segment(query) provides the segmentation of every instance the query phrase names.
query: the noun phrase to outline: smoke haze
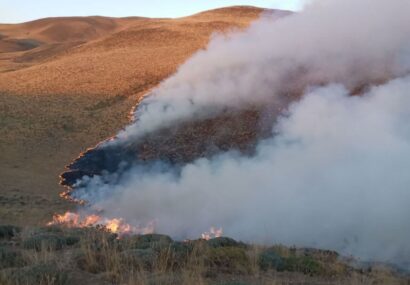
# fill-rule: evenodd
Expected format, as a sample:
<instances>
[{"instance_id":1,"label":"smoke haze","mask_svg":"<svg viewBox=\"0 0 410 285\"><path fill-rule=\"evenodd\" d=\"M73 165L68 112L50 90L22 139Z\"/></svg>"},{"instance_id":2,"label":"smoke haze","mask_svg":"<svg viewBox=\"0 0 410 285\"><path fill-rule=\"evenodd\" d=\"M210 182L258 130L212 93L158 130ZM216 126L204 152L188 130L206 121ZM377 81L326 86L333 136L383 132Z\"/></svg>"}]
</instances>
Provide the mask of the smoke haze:
<instances>
[{"instance_id":1,"label":"smoke haze","mask_svg":"<svg viewBox=\"0 0 410 285\"><path fill-rule=\"evenodd\" d=\"M368 0L352 1L331 0L314 2L304 12L281 18L282 13L266 14L245 32L224 36L216 36L210 43L206 50L199 52L180 68L176 74L165 81L144 102L137 112L137 123L130 126L118 136L133 136L189 118L207 116L225 108L242 108L248 104L269 104L279 106L296 94L302 93L305 88L312 85L332 83L341 83L351 90L369 84L382 81L406 73L410 67L409 48L410 20L407 12L410 7L410 3L403 0Z\"/></svg>"},{"instance_id":2,"label":"smoke haze","mask_svg":"<svg viewBox=\"0 0 410 285\"><path fill-rule=\"evenodd\" d=\"M410 79L407 75L410 68L410 2L402 0L330 0L313 3L303 12L280 18L275 13L265 15L246 31L228 36L216 36L205 50L198 53L179 69L175 75L165 81L146 98L136 112L136 121L119 134L115 143L135 140L146 133L184 121L211 117L226 109L242 109L252 106L272 106L282 111L272 130L272 137L259 140L254 156L246 156L233 151L212 157L202 158L183 166L177 171L159 163L157 168L136 166L121 173L113 173L84 179L72 195L90 202L90 207L84 211L102 210L107 217L121 217L134 225L143 225L156 220L156 231L180 238L195 238L211 226L224 227L224 235L248 241L328 248L367 259L405 264L410 262L410 230L408 226L410 194L410 125Z\"/></svg>"}]
</instances>

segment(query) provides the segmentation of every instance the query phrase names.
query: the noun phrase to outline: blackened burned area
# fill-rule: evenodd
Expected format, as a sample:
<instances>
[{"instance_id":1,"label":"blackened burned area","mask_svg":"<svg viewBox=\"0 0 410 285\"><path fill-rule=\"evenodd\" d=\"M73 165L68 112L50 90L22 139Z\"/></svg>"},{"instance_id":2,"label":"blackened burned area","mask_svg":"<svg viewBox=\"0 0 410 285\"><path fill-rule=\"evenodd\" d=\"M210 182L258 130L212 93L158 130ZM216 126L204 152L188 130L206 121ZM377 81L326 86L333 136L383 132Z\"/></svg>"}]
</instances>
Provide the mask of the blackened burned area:
<instances>
[{"instance_id":1,"label":"blackened burned area","mask_svg":"<svg viewBox=\"0 0 410 285\"><path fill-rule=\"evenodd\" d=\"M172 127L158 130L135 141L113 144L103 144L88 151L68 166L68 171L62 174L62 184L73 188L75 183L84 176L100 175L104 172L115 173L135 165L149 165L159 161L168 165L176 166L185 164L202 157L209 157L227 151L236 150L245 155L251 155L254 151L257 140L270 136L274 118L271 111L261 111L261 108L252 108L243 111L227 112L215 117L207 119L180 123Z\"/></svg>"}]
</instances>

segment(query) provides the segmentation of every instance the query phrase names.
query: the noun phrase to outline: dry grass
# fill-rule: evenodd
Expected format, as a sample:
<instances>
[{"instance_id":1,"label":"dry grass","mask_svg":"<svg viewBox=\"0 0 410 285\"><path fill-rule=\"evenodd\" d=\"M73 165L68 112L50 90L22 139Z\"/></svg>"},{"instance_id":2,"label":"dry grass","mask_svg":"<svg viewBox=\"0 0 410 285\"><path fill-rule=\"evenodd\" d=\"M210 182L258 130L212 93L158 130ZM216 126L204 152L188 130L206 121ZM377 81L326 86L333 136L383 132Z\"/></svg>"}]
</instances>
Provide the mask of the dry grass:
<instances>
[{"instance_id":1,"label":"dry grass","mask_svg":"<svg viewBox=\"0 0 410 285\"><path fill-rule=\"evenodd\" d=\"M59 175L67 164L85 149L114 134L128 122L128 112L145 92L176 71L177 67L199 49L205 46L213 32L223 32L247 26L262 10L250 7L235 7L207 12L180 19L155 19L133 18L127 19L81 18L48 19L17 25L0 25L0 223L13 223L26 226L45 223L53 213L68 209L73 206L58 197L62 189L59 185ZM261 256L268 248L261 246L232 246L228 248L212 248L208 243L197 241L185 252L179 252L181 243L164 244L149 242L145 249L135 248L135 239L116 240L109 232L94 229L27 228L13 236L0 233L0 285L116 284L132 285L137 284L217 284L221 285L270 284L410 284L407 279L401 278L385 268L375 268L370 272L355 269L321 251L304 260L302 251L282 246L274 246L274 252L287 261L285 269L272 268L272 262L261 268Z\"/></svg>"},{"instance_id":2,"label":"dry grass","mask_svg":"<svg viewBox=\"0 0 410 285\"><path fill-rule=\"evenodd\" d=\"M23 37L40 42L39 47L25 51L18 50L1 54L4 59L0 63L0 90L12 93L25 94L78 94L111 95L127 93L147 82L158 82L175 72L176 68L196 51L206 45L212 33L245 27L261 13L262 9L247 7L235 7L212 11L180 19L155 19L133 18L125 19L99 18L74 18L48 19L17 25L0 25L0 33L7 38L0 40L0 45L13 40L19 40Z\"/></svg>"},{"instance_id":3,"label":"dry grass","mask_svg":"<svg viewBox=\"0 0 410 285\"><path fill-rule=\"evenodd\" d=\"M181 242L172 241L169 237L158 235L134 236L121 239L103 229L70 229L53 227L51 228L32 228L10 238L0 240L0 252L16 252L22 261L18 263L11 263L0 266L0 284L30 284L59 285L82 284L165 284L221 284L231 285L246 284L357 284L408 284L409 279L396 273L387 267L378 267L362 269L355 268L337 257L330 261L328 251L316 251L277 246L269 248L261 246L243 244L227 239L229 243L224 242L225 238L208 241L200 240ZM290 266L283 268L272 266L265 268L261 265L261 256L272 248L283 261L310 259L321 266L319 271L306 272L304 269ZM60 238L63 242L61 247L56 247L51 238ZM33 238L40 242L40 247L29 247ZM311 263L305 266L313 268ZM341 271L334 268L344 268Z\"/></svg>"},{"instance_id":4,"label":"dry grass","mask_svg":"<svg viewBox=\"0 0 410 285\"><path fill-rule=\"evenodd\" d=\"M213 32L246 27L263 10L250 7L235 7L212 11L180 19L152 19L138 18L114 19L97 17L85 18L63 18L45 19L17 25L0 25L0 205L0 223L16 223L22 225L42 224L56 212L63 211L73 206L58 197L63 190L59 185L59 175L70 162L84 150L111 136L128 123L128 113L145 92L173 73L192 53L205 46ZM40 43L38 47L22 51L14 42L30 38Z\"/></svg>"},{"instance_id":5,"label":"dry grass","mask_svg":"<svg viewBox=\"0 0 410 285\"><path fill-rule=\"evenodd\" d=\"M32 224L43 223L51 217L53 213L72 207L59 197L59 193L64 190L59 185L59 175L67 164L88 146L94 145L103 139L108 137L118 130L128 122L127 115L131 107L135 103L134 98L128 97L118 101L106 103L101 97L99 101L91 95L78 96L74 98L62 95L45 95L34 97L30 95L10 95L0 94L0 127L1 131L0 142L0 222L5 223Z\"/></svg>"}]
</instances>

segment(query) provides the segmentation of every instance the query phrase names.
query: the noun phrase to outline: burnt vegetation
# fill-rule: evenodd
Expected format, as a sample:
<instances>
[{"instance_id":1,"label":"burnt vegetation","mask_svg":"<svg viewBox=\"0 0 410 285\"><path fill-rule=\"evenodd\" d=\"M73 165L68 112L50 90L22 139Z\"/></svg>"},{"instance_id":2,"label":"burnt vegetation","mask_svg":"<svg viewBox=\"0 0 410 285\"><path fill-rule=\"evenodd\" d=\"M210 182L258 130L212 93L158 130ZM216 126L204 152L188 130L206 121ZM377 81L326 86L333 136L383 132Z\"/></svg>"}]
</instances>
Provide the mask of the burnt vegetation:
<instances>
[{"instance_id":1,"label":"burnt vegetation","mask_svg":"<svg viewBox=\"0 0 410 285\"><path fill-rule=\"evenodd\" d=\"M270 136L274 118L271 112L265 111L260 108L253 107L248 109L239 111L226 111L216 116L209 118L178 123L171 127L160 129L146 135L142 138L131 142L112 144L104 144L89 150L67 167L70 170L62 174L62 184L72 187L76 181L84 176L100 175L104 172L117 173L133 166L140 165L149 169L153 167L159 162L163 165L172 165L175 170L180 166L203 157L210 157L224 152L235 151L244 155L253 155L257 141Z\"/></svg>"}]
</instances>

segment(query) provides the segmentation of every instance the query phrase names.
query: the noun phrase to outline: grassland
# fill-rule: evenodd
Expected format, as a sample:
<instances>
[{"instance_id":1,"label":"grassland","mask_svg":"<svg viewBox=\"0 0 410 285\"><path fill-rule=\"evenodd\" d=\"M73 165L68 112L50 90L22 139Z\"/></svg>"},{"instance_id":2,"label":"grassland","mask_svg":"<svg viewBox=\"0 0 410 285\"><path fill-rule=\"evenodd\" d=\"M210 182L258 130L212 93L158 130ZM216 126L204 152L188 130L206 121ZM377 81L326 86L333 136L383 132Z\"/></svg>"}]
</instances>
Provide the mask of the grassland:
<instances>
[{"instance_id":1,"label":"grassland","mask_svg":"<svg viewBox=\"0 0 410 285\"><path fill-rule=\"evenodd\" d=\"M251 7L232 7L202 13L189 17L177 19L163 19L131 18L119 19L99 17L71 18L53 18L13 25L0 24L0 223L12 223L20 225L33 225L44 224L55 212L64 211L74 206L60 199L59 174L63 172L65 167L84 150L113 135L128 123L128 113L143 94L176 71L178 67L196 51L205 47L212 33L244 28L264 10Z\"/></svg>"},{"instance_id":2,"label":"grassland","mask_svg":"<svg viewBox=\"0 0 410 285\"><path fill-rule=\"evenodd\" d=\"M131 285L156 284L216 284L223 285L280 284L408 284L409 280L394 271L376 264L359 267L350 265L349 260L342 259L336 252L288 247L278 245L269 247L250 245L227 238L217 238L209 240L174 241L170 237L156 234L124 237L120 238L102 228L64 228L56 226L44 228L22 228L7 226L0 226L0 284L10 285L19 284L63 285L78 284L127 284Z\"/></svg>"}]
</instances>

